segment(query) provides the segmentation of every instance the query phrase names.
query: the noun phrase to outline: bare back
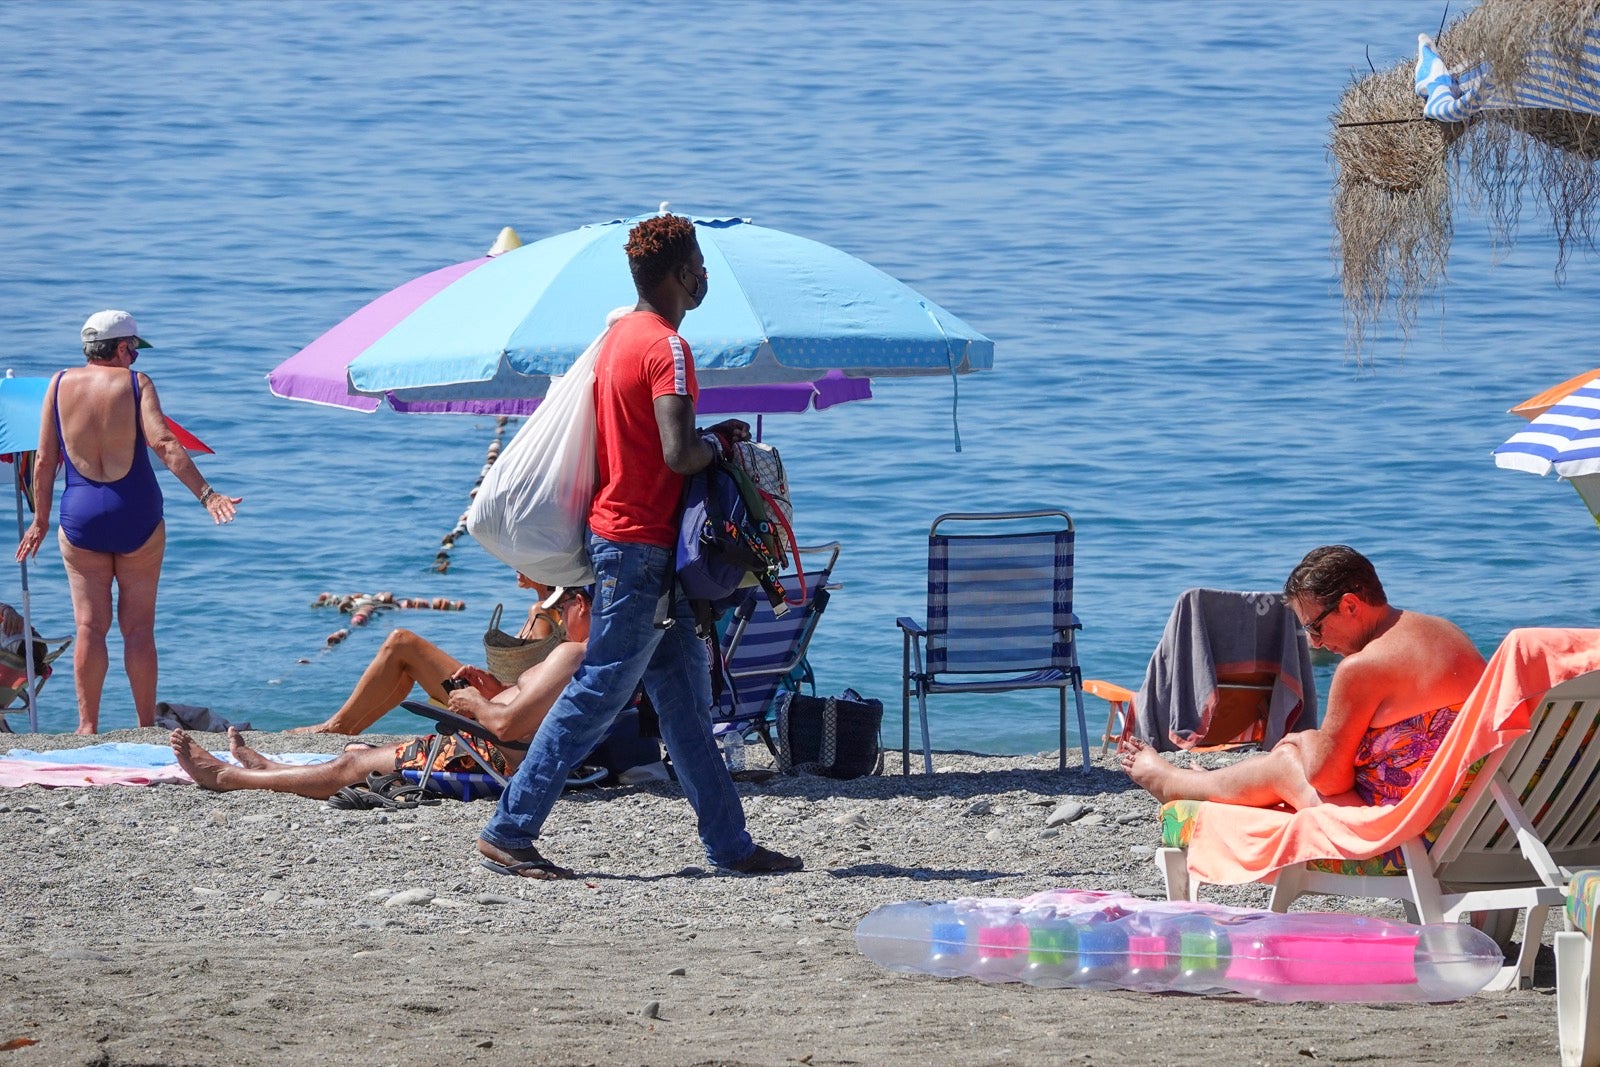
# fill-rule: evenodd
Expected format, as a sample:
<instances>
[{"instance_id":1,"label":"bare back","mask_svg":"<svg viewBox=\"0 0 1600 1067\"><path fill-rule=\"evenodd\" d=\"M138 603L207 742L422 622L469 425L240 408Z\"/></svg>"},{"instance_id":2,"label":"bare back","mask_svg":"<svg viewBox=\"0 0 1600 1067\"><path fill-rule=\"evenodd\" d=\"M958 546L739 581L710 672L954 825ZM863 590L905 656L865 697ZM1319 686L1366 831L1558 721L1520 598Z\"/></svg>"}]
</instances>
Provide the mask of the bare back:
<instances>
[{"instance_id":1,"label":"bare back","mask_svg":"<svg viewBox=\"0 0 1600 1067\"><path fill-rule=\"evenodd\" d=\"M62 373L56 385L56 405L65 450L74 467L86 477L101 482L115 482L128 474L141 441L136 431L142 415L136 409L131 373L123 367L90 364Z\"/></svg>"},{"instance_id":2,"label":"bare back","mask_svg":"<svg viewBox=\"0 0 1600 1067\"><path fill-rule=\"evenodd\" d=\"M1379 695L1367 729L1381 728L1422 713L1463 703L1476 685L1487 663L1461 628L1442 618L1404 610L1394 625L1344 661L1336 671L1335 687L1343 680L1358 682L1362 688Z\"/></svg>"}]
</instances>

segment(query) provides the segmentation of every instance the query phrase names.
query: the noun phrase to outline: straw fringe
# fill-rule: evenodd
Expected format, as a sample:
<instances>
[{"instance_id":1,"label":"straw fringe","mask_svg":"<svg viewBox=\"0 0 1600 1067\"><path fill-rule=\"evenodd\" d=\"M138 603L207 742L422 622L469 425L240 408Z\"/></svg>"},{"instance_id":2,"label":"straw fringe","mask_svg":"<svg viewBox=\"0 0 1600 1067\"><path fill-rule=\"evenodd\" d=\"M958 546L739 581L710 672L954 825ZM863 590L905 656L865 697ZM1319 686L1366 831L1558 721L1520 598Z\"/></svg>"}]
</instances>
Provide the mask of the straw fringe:
<instances>
[{"instance_id":1,"label":"straw fringe","mask_svg":"<svg viewBox=\"0 0 1600 1067\"><path fill-rule=\"evenodd\" d=\"M1558 244L1555 278L1560 284L1573 246L1594 249L1600 193L1600 117L1541 108L1483 112L1468 123L1415 122L1422 105L1413 88L1414 58L1393 67L1359 79L1348 86L1332 119L1334 126L1329 147L1338 169L1332 204L1335 228L1334 256L1340 263L1349 353L1359 364L1367 356L1369 334L1387 315L1405 340L1416 324L1420 300L1436 293L1444 275L1453 232L1451 177L1488 219L1496 241L1506 250L1515 244L1524 194L1535 196L1551 221ZM1529 52L1544 48L1576 77L1588 28L1600 14L1600 0L1489 0L1445 29L1436 42L1441 56L1456 70L1487 62L1499 87L1510 88L1527 75Z\"/></svg>"}]
</instances>

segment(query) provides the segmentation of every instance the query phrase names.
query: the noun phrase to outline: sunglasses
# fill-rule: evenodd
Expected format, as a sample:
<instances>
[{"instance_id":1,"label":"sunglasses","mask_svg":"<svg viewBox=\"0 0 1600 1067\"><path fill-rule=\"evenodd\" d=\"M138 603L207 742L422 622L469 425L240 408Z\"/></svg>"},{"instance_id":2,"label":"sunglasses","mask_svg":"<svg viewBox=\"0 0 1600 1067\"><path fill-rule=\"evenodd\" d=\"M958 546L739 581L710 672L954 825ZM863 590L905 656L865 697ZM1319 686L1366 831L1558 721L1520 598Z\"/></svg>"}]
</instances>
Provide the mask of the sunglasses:
<instances>
[{"instance_id":1,"label":"sunglasses","mask_svg":"<svg viewBox=\"0 0 1600 1067\"><path fill-rule=\"evenodd\" d=\"M1316 640L1321 640L1324 620L1332 613L1339 608L1342 602L1342 594L1331 605L1326 608L1313 620L1304 624L1304 629L1309 636Z\"/></svg>"}]
</instances>

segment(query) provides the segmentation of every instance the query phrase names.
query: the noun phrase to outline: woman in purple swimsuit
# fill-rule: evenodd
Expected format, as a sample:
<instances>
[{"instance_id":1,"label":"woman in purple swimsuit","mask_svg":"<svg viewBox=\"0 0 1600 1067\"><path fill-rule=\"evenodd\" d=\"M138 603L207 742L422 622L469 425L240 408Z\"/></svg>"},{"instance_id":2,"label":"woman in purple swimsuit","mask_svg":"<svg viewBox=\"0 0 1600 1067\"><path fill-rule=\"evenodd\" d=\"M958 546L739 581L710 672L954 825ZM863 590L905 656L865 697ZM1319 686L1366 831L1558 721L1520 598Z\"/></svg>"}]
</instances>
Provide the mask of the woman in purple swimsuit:
<instances>
[{"instance_id":1,"label":"woman in purple swimsuit","mask_svg":"<svg viewBox=\"0 0 1600 1067\"><path fill-rule=\"evenodd\" d=\"M71 590L76 626L74 673L80 715L78 734L95 734L107 665L106 637L112 621L113 583L117 586L116 618L124 640L124 660L140 727L154 726L158 667L154 635L156 596L165 543L162 496L145 444L200 501L219 525L233 520L239 500L212 491L166 423L151 379L131 369L140 348L148 347L128 312L109 310L92 315L81 330L86 367L56 374L45 396L35 471L35 516L16 551L19 560L36 556L48 528L56 470L64 462L67 482L61 500L59 543Z\"/></svg>"}]
</instances>

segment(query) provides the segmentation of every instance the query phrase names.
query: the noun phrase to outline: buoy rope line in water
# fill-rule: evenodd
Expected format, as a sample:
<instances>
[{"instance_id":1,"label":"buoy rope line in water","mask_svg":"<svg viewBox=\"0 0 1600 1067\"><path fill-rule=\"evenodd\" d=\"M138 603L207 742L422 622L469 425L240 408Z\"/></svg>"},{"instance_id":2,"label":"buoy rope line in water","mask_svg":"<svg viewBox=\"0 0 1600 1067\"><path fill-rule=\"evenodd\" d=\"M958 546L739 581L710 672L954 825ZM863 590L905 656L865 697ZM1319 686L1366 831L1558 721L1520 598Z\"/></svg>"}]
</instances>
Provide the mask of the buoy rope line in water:
<instances>
[{"instance_id":1,"label":"buoy rope line in water","mask_svg":"<svg viewBox=\"0 0 1600 1067\"><path fill-rule=\"evenodd\" d=\"M494 435L487 447L485 460L469 493L469 508L488 472L500 455L503 439L511 420L509 416L496 416ZM467 534L468 511L463 511L454 528L441 539L441 546L436 555L432 568L436 573L446 573L449 569L451 553L457 541Z\"/></svg>"},{"instance_id":2,"label":"buoy rope line in water","mask_svg":"<svg viewBox=\"0 0 1600 1067\"><path fill-rule=\"evenodd\" d=\"M426 609L446 611L462 611L466 609L466 602L445 597L397 597L391 592L385 591L371 594L359 592L341 595L329 592L320 593L311 603L311 607L337 607L341 613L350 615L350 627L365 626L377 611L399 609ZM338 645L350 635L350 628L341 628L330 634L325 641L328 646Z\"/></svg>"}]
</instances>

